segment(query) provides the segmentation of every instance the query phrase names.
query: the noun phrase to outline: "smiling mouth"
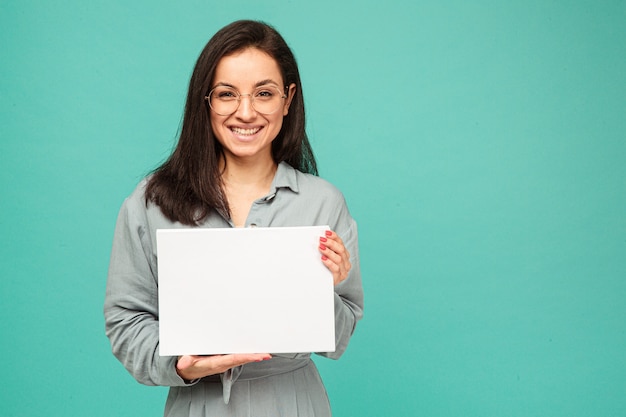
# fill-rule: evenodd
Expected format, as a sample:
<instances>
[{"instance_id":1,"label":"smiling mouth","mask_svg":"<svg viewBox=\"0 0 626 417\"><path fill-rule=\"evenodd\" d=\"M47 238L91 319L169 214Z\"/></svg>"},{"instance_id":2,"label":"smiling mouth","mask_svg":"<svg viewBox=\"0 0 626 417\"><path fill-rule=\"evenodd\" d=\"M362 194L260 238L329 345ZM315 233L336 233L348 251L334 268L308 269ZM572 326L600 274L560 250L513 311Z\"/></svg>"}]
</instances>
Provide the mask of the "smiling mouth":
<instances>
[{"instance_id":1,"label":"smiling mouth","mask_svg":"<svg viewBox=\"0 0 626 417\"><path fill-rule=\"evenodd\" d=\"M259 127L246 129L237 127L231 127L231 131L238 135L246 136L250 136L255 134L261 130L261 128Z\"/></svg>"}]
</instances>

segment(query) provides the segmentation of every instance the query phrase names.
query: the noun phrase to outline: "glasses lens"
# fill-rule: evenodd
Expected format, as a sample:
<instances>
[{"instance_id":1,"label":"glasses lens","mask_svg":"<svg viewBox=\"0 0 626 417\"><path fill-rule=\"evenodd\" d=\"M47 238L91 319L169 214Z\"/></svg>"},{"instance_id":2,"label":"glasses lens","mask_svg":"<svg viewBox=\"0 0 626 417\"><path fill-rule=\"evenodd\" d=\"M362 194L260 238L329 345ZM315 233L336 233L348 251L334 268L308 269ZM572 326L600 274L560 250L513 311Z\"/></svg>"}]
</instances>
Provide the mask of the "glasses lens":
<instances>
[{"instance_id":1,"label":"glasses lens","mask_svg":"<svg viewBox=\"0 0 626 417\"><path fill-rule=\"evenodd\" d=\"M255 90L253 97L253 106L257 112L265 114L271 114L279 110L283 102L283 96L278 88L272 87L266 87Z\"/></svg>"},{"instance_id":2,"label":"glasses lens","mask_svg":"<svg viewBox=\"0 0 626 417\"><path fill-rule=\"evenodd\" d=\"M252 105L255 111L264 114L271 114L279 110L282 104L284 96L278 88L272 86L259 88L255 90L252 94L241 95L238 91L232 88L223 86L218 86L209 93L209 105L214 112L220 115L229 115L235 113L240 105L240 101L247 97L252 101Z\"/></svg>"},{"instance_id":3,"label":"glasses lens","mask_svg":"<svg viewBox=\"0 0 626 417\"><path fill-rule=\"evenodd\" d=\"M217 87L212 90L209 96L209 105L218 115L229 115L235 112L239 104L239 95L237 91L228 87Z\"/></svg>"}]
</instances>

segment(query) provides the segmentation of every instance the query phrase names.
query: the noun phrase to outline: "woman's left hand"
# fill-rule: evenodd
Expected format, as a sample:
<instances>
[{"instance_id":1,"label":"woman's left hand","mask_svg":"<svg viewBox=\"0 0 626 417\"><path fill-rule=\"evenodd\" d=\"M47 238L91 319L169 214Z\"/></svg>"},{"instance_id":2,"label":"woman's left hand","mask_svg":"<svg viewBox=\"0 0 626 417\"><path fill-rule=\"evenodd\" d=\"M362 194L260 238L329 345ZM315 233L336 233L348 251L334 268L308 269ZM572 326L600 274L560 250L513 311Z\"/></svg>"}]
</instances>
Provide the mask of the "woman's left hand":
<instances>
[{"instance_id":1,"label":"woman's left hand","mask_svg":"<svg viewBox=\"0 0 626 417\"><path fill-rule=\"evenodd\" d=\"M332 231L326 231L325 236L320 238L320 242L319 249L322 255L322 261L333 274L334 285L337 285L346 279L351 268L350 258L350 254L337 234Z\"/></svg>"}]
</instances>

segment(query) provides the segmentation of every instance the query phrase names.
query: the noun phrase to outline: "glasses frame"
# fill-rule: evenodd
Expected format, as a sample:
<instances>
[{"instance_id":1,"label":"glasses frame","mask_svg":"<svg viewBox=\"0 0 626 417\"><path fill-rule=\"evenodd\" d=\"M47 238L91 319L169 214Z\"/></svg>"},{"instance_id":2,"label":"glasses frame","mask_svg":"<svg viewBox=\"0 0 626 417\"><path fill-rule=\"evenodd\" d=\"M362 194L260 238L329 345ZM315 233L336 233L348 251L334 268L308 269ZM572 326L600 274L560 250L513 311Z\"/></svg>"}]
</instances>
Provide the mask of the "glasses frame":
<instances>
[{"instance_id":1,"label":"glasses frame","mask_svg":"<svg viewBox=\"0 0 626 417\"><path fill-rule=\"evenodd\" d=\"M258 113L266 115L270 115L276 113L282 106L278 106L276 110L268 113L257 110L254 105L254 98L253 93L243 94L235 88L227 86L222 85L218 85L210 90L208 94L203 98L207 103L212 111L221 116L229 116L237 112L241 104L242 100L245 96L249 97L252 108ZM228 88L234 91L237 95L237 105L234 110L230 113L223 114L216 111L211 104L211 96L214 91L219 88ZM288 98L287 91L289 87L285 85L284 91L280 97L282 99ZM280 88L276 86L268 86L265 88L274 88L280 93ZM259 89L263 89L260 86Z\"/></svg>"}]
</instances>

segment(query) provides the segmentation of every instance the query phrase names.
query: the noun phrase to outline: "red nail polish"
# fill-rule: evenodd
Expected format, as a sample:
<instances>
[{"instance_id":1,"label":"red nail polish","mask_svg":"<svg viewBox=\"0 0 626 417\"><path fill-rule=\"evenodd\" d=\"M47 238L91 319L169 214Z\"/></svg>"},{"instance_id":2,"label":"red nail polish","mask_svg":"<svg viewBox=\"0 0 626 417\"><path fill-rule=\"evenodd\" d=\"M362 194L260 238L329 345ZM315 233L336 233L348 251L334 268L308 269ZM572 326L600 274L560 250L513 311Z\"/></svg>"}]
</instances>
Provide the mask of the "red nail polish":
<instances>
[{"instance_id":1,"label":"red nail polish","mask_svg":"<svg viewBox=\"0 0 626 417\"><path fill-rule=\"evenodd\" d=\"M322 242L326 242L327 240L328 239L324 237L320 237L320 241Z\"/></svg>"},{"instance_id":2,"label":"red nail polish","mask_svg":"<svg viewBox=\"0 0 626 417\"><path fill-rule=\"evenodd\" d=\"M326 261L328 258L324 255L323 254L321 259L324 261Z\"/></svg>"},{"instance_id":3,"label":"red nail polish","mask_svg":"<svg viewBox=\"0 0 626 417\"><path fill-rule=\"evenodd\" d=\"M326 246L322 244L321 243L319 247L321 250L325 250L326 248Z\"/></svg>"},{"instance_id":4,"label":"red nail polish","mask_svg":"<svg viewBox=\"0 0 626 417\"><path fill-rule=\"evenodd\" d=\"M326 236L330 237L331 235L332 237L332 231L327 231L325 232Z\"/></svg>"}]
</instances>

